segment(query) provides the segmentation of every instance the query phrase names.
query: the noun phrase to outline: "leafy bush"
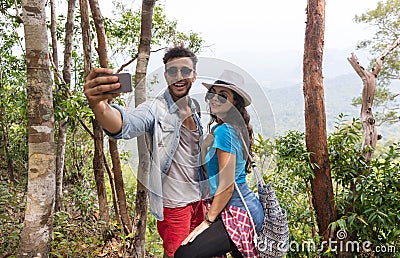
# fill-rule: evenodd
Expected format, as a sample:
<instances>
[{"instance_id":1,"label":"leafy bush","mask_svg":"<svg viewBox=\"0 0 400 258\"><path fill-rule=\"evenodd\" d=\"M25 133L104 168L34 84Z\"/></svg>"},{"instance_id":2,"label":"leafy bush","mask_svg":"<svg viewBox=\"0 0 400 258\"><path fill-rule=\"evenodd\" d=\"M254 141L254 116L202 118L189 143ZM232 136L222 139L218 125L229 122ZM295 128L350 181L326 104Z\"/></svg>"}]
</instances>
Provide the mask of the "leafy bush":
<instances>
[{"instance_id":1,"label":"leafy bush","mask_svg":"<svg viewBox=\"0 0 400 258\"><path fill-rule=\"evenodd\" d=\"M400 235L400 192L400 143L393 143L388 146L380 148L371 162L367 164L363 156L361 148L362 136L362 126L358 119L346 120L344 115L340 115L335 127L335 131L328 136L328 143L331 171L335 194L335 204L338 214L338 221L332 223L331 227L339 227L348 232L352 238L360 243L367 241L371 242L373 246L399 247ZM287 210L290 232L291 248L286 257L306 257L318 255L321 238L317 234L316 216L312 205L310 180L313 176L313 168L315 164L310 163L310 153L306 150L304 134L294 131L289 131L284 135L279 137L274 140L264 139L259 135L253 150L257 160L264 173L266 181L272 183L282 207ZM328 250L324 255L334 255L332 250ZM271 166L266 166L267 160L271 159Z\"/></svg>"}]
</instances>

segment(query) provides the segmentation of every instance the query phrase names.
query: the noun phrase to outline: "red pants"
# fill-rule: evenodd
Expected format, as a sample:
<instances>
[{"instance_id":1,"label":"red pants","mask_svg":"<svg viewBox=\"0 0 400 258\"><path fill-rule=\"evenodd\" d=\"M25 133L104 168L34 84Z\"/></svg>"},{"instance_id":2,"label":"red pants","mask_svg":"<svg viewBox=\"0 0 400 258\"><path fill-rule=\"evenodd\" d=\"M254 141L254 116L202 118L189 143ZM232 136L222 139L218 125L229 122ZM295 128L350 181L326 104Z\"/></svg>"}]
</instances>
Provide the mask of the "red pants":
<instances>
[{"instance_id":1,"label":"red pants","mask_svg":"<svg viewBox=\"0 0 400 258\"><path fill-rule=\"evenodd\" d=\"M188 206L173 208L168 208L164 207L163 211L164 215L164 221L157 221L157 225L158 231L160 235L163 240L163 247L165 252L168 256L173 257L175 252L179 247L183 240L188 236L191 231L195 228L204 220L205 214L205 207L203 201L199 201L186 205Z\"/></svg>"}]
</instances>

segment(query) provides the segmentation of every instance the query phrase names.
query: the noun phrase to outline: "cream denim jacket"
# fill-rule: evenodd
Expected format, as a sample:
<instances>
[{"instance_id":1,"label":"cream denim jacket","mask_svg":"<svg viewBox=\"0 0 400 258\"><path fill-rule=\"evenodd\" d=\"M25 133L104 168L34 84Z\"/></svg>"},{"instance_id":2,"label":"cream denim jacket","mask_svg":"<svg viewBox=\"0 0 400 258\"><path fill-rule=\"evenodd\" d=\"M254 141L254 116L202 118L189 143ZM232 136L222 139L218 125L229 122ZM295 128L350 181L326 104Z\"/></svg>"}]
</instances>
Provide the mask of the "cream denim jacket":
<instances>
[{"instance_id":1,"label":"cream denim jacket","mask_svg":"<svg viewBox=\"0 0 400 258\"><path fill-rule=\"evenodd\" d=\"M149 100L141 104L136 108L125 113L122 107L112 104L113 107L120 111L123 120L122 129L120 133L113 135L107 132L108 135L116 139L130 139L141 135L147 132L150 143L149 149L151 159L150 166L150 172L148 185L150 205L150 212L159 220L163 220L163 210L162 177L167 174L171 165L173 157L179 143L180 137L180 129L182 122L179 112L178 106L176 105L167 89L164 93L153 100ZM206 194L208 189L203 170L201 166L199 165L199 171L200 191L203 198ZM203 130L195 105L193 101L189 101L192 111L194 120L201 136L203 135ZM200 154L199 156L199 163L200 165Z\"/></svg>"}]
</instances>

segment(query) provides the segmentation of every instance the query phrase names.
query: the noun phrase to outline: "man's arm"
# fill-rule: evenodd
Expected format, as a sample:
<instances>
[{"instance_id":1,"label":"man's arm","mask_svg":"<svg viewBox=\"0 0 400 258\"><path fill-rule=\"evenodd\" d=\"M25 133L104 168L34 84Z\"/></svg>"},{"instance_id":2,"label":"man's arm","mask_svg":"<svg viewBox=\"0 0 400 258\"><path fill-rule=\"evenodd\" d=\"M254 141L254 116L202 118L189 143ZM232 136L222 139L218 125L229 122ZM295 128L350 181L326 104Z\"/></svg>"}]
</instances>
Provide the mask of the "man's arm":
<instances>
[{"instance_id":1,"label":"man's arm","mask_svg":"<svg viewBox=\"0 0 400 258\"><path fill-rule=\"evenodd\" d=\"M114 72L112 70L105 68L94 68L89 74L86 78L86 81L84 85L84 91L85 95L88 100L90 108L91 108L96 118L104 129L113 134L120 132L122 128L122 120L121 113L116 109L112 107L108 104L108 100L119 96L121 93L104 93L106 92L120 87L120 83L118 81L118 77L114 76L100 77L96 77L100 74L111 74Z\"/></svg>"}]
</instances>

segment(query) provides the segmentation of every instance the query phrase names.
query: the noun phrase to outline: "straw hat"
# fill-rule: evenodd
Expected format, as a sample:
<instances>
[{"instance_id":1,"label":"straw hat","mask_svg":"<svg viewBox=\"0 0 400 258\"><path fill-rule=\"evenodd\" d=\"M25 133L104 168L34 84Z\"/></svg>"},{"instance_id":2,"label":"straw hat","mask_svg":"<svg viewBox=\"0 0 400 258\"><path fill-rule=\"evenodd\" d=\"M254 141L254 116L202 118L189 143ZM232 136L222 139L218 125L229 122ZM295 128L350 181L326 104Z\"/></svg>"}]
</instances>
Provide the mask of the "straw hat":
<instances>
[{"instance_id":1,"label":"straw hat","mask_svg":"<svg viewBox=\"0 0 400 258\"><path fill-rule=\"evenodd\" d=\"M224 70L222 74L219 77L214 83L202 83L208 90L212 87L215 86L219 86L224 87L230 89L240 95L244 100L245 107L251 104L252 100L249 94L248 94L242 89L244 86L244 81L243 77L239 74L233 71L229 70Z\"/></svg>"}]
</instances>

